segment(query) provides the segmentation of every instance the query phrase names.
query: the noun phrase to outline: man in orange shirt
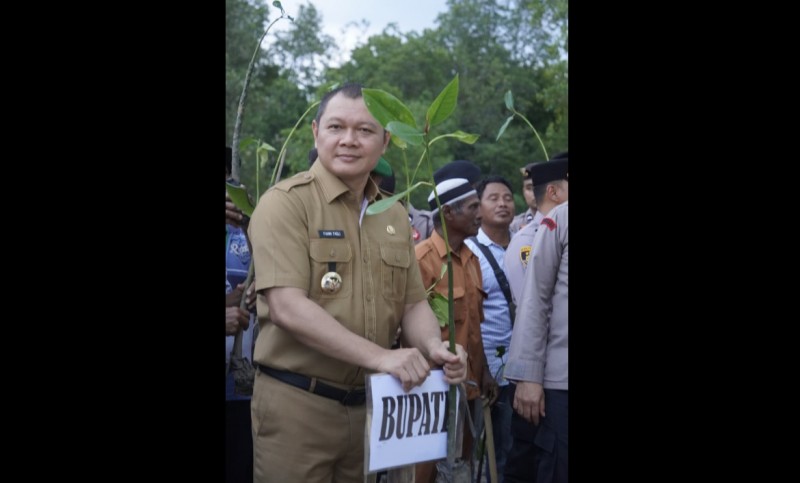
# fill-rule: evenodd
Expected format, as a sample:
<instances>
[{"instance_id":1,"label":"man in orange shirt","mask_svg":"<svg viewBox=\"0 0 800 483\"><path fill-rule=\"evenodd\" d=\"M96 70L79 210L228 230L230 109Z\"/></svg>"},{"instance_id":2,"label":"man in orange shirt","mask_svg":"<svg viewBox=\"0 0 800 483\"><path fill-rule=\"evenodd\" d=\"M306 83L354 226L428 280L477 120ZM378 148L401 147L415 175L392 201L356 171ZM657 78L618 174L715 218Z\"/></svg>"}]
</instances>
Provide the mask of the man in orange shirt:
<instances>
[{"instance_id":1,"label":"man in orange shirt","mask_svg":"<svg viewBox=\"0 0 800 483\"><path fill-rule=\"evenodd\" d=\"M467 351L467 401L475 400L483 393L494 399L497 393L497 385L489 371L482 342L480 324L483 319L483 302L485 295L482 288L482 280L479 261L464 242L466 238L476 235L481 225L480 203L475 190L466 178L457 178L458 174L451 174L444 179L438 179L437 187L452 257L455 339ZM426 288L436 284L434 290L447 298L449 292L447 275L440 278L442 267L447 261L447 253L443 236L443 230L435 198L432 192L428 199L434 222L434 230L430 237L416 245L415 251L423 284ZM437 474L435 462L417 463L415 482L420 483L434 483ZM471 462L473 436L465 429L461 455L466 461ZM442 330L442 340L449 340L449 330L446 325ZM436 172L441 174L445 167Z\"/></svg>"}]
</instances>

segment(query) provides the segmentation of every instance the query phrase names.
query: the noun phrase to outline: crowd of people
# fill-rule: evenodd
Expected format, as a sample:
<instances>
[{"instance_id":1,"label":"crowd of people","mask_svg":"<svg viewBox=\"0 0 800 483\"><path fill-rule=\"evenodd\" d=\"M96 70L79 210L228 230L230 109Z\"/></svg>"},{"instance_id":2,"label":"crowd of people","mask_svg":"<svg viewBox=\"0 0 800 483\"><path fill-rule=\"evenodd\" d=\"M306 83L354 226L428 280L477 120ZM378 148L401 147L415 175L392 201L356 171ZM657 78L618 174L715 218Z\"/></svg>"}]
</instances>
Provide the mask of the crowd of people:
<instances>
[{"instance_id":1,"label":"crowd of people","mask_svg":"<svg viewBox=\"0 0 800 483\"><path fill-rule=\"evenodd\" d=\"M325 95L311 124L315 147L309 152L309 169L276 184L262 196L250 219L226 199L226 483L314 482L318 483L376 481L378 474L365 474L366 376L376 373L392 374L407 392L425 382L433 368L441 368L445 384L463 386L473 415L488 403L492 432L483 435L464 430L460 458L472 465L486 458L486 437L494 445L491 482L566 482L568 478L568 355L568 153L521 167L523 191L528 209L516 217L512 182L498 175L484 176L476 165L466 160L452 161L433 173L438 197L431 190L426 211L400 202L379 214L366 215L368 205L395 192L392 167L384 157L391 136L369 112L358 84L346 84ZM427 289L453 299L456 352L449 351L449 328L441 327L429 305ZM436 460L415 464L416 483L438 482ZM242 383L241 362L252 365L251 385ZM449 257L452 262L453 285L440 272ZM231 183L231 150L226 148L226 181Z\"/></svg>"}]
</instances>

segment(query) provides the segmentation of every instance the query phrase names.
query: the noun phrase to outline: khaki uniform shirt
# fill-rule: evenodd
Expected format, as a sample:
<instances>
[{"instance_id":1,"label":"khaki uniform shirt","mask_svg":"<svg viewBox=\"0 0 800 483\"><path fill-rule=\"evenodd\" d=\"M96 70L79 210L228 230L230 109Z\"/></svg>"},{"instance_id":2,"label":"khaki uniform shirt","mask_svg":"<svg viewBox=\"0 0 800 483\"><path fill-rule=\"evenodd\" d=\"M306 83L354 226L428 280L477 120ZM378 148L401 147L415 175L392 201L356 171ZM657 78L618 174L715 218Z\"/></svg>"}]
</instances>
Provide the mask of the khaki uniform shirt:
<instances>
[{"instance_id":1,"label":"khaki uniform shirt","mask_svg":"<svg viewBox=\"0 0 800 483\"><path fill-rule=\"evenodd\" d=\"M359 226L362 207L345 185L318 161L308 170L277 184L263 196L253 214L249 229L258 291L274 287L295 287L306 291L311 299L349 330L385 348L391 348L406 306L426 299L415 259L410 227L405 209L399 203L378 215L364 215ZM271 323L265 296L259 293L257 311L261 331L256 344L254 360L261 364L348 387L363 386L365 373L363 368L324 355L302 344L286 331ZM322 277L329 271L336 271L342 278L341 288L334 294L324 293L321 288ZM371 204L378 195L378 187L370 180L365 189L366 198Z\"/></svg>"},{"instance_id":2,"label":"khaki uniform shirt","mask_svg":"<svg viewBox=\"0 0 800 483\"><path fill-rule=\"evenodd\" d=\"M486 362L480 324L484 320L483 301L486 295L482 288L482 279L479 261L466 244L462 244L459 253L452 253L454 309L455 342L463 346L468 355L468 367L467 380L476 381L478 388L467 386L467 396L470 400L480 395L483 374ZM430 287L440 276L443 264L447 264L444 239L434 230L430 238L418 244L415 249L423 286ZM448 277L446 273L433 289L444 296L448 297ZM449 340L449 330L446 325L441 330L442 340Z\"/></svg>"}]
</instances>

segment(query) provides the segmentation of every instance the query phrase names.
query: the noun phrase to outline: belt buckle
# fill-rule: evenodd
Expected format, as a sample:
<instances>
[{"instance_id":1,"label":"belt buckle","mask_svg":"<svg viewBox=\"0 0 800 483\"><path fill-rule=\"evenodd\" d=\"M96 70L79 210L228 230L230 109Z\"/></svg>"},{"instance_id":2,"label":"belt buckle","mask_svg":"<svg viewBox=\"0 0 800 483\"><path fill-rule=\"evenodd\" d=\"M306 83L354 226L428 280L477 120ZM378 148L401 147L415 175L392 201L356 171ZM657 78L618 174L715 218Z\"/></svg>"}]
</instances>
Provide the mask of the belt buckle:
<instances>
[{"instance_id":1,"label":"belt buckle","mask_svg":"<svg viewBox=\"0 0 800 483\"><path fill-rule=\"evenodd\" d=\"M350 389L340 401L342 405L349 406L354 406L361 405L365 403L365 399L366 393L362 390L354 390Z\"/></svg>"}]
</instances>

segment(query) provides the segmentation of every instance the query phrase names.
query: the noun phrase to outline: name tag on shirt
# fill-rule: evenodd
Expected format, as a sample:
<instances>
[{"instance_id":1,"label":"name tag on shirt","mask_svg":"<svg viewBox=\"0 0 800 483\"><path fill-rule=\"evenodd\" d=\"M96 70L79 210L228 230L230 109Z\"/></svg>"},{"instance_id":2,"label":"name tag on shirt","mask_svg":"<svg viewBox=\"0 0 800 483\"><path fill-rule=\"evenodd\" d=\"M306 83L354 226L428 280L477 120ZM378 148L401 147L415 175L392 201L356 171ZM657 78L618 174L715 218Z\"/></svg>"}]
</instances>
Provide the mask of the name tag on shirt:
<instances>
[{"instance_id":1,"label":"name tag on shirt","mask_svg":"<svg viewBox=\"0 0 800 483\"><path fill-rule=\"evenodd\" d=\"M320 230L318 231L320 238L334 238L343 239L344 237L344 231L342 230Z\"/></svg>"}]
</instances>

